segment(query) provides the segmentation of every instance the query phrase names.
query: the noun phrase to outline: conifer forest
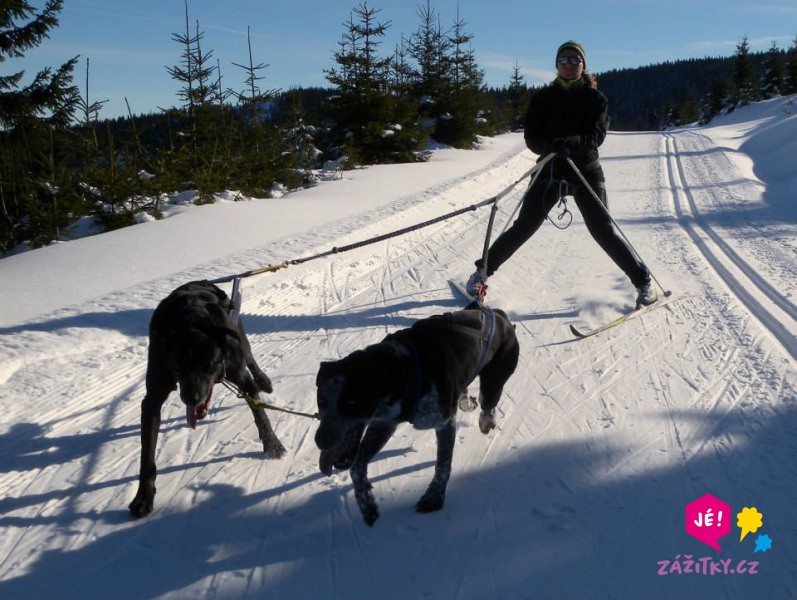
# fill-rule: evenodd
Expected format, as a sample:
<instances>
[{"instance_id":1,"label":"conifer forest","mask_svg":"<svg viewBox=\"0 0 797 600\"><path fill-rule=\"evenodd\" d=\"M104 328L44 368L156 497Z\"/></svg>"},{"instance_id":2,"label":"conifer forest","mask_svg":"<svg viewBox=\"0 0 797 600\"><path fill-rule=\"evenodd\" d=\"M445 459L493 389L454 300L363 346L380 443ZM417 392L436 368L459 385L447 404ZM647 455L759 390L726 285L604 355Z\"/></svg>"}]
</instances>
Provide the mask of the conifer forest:
<instances>
[{"instance_id":1,"label":"conifer forest","mask_svg":"<svg viewBox=\"0 0 797 600\"><path fill-rule=\"evenodd\" d=\"M145 214L158 219L162 205L178 192L192 190L194 203L211 203L219 192L234 190L243 196L268 197L275 190L312 186L323 166L347 169L370 164L424 161L430 142L471 149L479 138L521 129L528 99L534 88L526 84L517 64L507 83L499 88L487 87L475 54L479 44L463 18L444 24L430 0L417 6L417 29L402 33L402 46L388 49L383 41L390 22L382 19L378 1L358 3L347 12L330 70L323 70L328 87L268 89L264 64L249 52L224 77L240 81L236 90L223 88L220 68L199 24L191 18L189 2L185 4L185 27L173 34L173 62L164 66L179 88L171 109L111 119L102 118L103 101L92 100L91 57L74 57L32 75L17 66L28 50L48 42L48 33L57 27L64 0L11 0L0 8L0 258L22 244L33 249L69 237L69 228L82 218L92 218L99 232L126 226ZM696 59L597 73L598 86L610 99L611 129L626 131L658 130L712 119L748 102L797 92L797 38L787 50L773 45L767 52L751 53L746 37L741 39L733 56Z\"/></svg>"}]
</instances>

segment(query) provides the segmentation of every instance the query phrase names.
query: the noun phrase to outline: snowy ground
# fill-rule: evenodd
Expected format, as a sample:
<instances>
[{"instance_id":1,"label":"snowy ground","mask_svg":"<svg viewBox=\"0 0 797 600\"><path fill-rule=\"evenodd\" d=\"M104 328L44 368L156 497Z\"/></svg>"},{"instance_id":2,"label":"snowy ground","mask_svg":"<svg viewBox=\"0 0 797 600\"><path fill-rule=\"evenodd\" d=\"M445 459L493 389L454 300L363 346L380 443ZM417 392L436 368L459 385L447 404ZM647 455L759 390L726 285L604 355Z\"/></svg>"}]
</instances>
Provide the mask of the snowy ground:
<instances>
[{"instance_id":1,"label":"snowy ground","mask_svg":"<svg viewBox=\"0 0 797 600\"><path fill-rule=\"evenodd\" d=\"M665 287L683 296L679 301L591 339L573 341L568 324L597 325L632 307L633 288L589 237L577 211L571 228L561 231L548 224L490 281L489 301L509 312L520 336L521 362L499 405L500 428L485 438L476 427L476 413L461 414L446 507L439 513L419 515L412 508L431 477L435 435L403 426L370 468L382 516L372 529L362 523L346 473L326 478L318 472L312 420L273 412L270 418L289 453L280 461L263 460L249 412L235 396L218 387L209 419L191 432L176 394L166 404L159 446L156 512L132 522L126 510L137 483L139 414L146 360L148 320L156 303L184 281L227 275L330 249L418 223L495 195L534 164L518 133L487 140L480 151L438 150L430 164L372 167L281 199L223 203L184 210L171 218L0 259L0 491L0 598L9 598L621 598L797 598L796 450L797 410L797 109L785 98L750 106L708 127L663 133L610 134L602 149L613 215ZM276 385L270 401L312 413L315 408L314 378L320 361L343 356L423 317L458 308L445 279L468 274L481 251L489 209L480 209L413 234L245 280L243 312L255 354ZM738 527L719 540L722 553L684 533L684 506L708 492L731 505L733 514L752 506L763 514L763 526L740 542ZM687 558L759 562L754 573L660 575L661 562ZM499 230L522 195L522 184L501 202ZM772 550L754 553L756 538L765 533L773 540Z\"/></svg>"}]
</instances>

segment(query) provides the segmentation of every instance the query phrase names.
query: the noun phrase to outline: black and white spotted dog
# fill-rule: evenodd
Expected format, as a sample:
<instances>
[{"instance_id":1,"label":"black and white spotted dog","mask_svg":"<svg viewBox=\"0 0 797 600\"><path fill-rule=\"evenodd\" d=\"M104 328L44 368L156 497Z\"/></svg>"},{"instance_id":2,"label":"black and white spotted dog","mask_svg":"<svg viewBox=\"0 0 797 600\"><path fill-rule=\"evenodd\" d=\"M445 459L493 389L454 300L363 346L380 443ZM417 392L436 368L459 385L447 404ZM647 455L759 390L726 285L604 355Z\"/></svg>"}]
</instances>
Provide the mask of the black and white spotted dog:
<instances>
[{"instance_id":1,"label":"black and white spotted dog","mask_svg":"<svg viewBox=\"0 0 797 600\"><path fill-rule=\"evenodd\" d=\"M480 378L480 407L479 428L487 435L495 426L495 409L505 385L517 366L519 347L513 326L503 311L479 306L475 303L463 310L420 320L411 327L389 335L381 342L357 351L338 361L321 363L317 376L317 399L320 421L314 440L320 450L319 469L327 476L335 469L350 469L357 502L366 523L372 526L378 517L378 509L367 476L367 464L384 446L400 422L408 422L418 429L435 429L438 447L434 478L415 507L418 512L431 512L442 508L450 475L455 435L455 418L460 398L476 376Z\"/></svg>"}]
</instances>

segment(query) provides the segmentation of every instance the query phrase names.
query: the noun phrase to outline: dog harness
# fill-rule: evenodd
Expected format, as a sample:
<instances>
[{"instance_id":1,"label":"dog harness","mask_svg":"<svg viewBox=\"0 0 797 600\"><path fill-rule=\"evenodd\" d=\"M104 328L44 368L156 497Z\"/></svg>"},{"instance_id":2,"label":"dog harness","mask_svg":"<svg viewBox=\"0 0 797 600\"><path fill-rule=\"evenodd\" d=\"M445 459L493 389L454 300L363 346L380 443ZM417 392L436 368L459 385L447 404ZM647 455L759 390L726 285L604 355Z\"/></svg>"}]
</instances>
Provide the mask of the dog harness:
<instances>
[{"instance_id":1,"label":"dog harness","mask_svg":"<svg viewBox=\"0 0 797 600\"><path fill-rule=\"evenodd\" d=\"M391 336L389 342L401 353L411 357L412 366L410 378L411 382L404 379L400 394L401 410L399 418L421 428L427 428L436 426L440 424L439 420L428 409L419 410L420 405L433 401L439 404L438 391L432 381L428 393L422 395L424 373L420 356L416 346L408 336ZM480 330L478 348L478 356L474 370L467 379L469 383L475 379L489 360L489 351L495 338L496 330L496 316L494 310L483 305L479 305ZM444 316L448 321L447 326L454 328L472 335L473 329L462 324L451 322L449 316ZM419 413L428 413L429 421L438 420L436 424L426 424L427 419L422 418ZM420 417L424 423L414 423ZM445 416L441 411L440 419L445 420ZM459 394L466 390L458 390Z\"/></svg>"},{"instance_id":2,"label":"dog harness","mask_svg":"<svg viewBox=\"0 0 797 600\"><path fill-rule=\"evenodd\" d=\"M494 340L496 327L496 318L494 310L481 304L480 306L480 315L481 333L479 343L479 357L475 372L472 377L471 382L478 375L487 362L489 350ZM488 333L485 337L485 311L490 315L490 323Z\"/></svg>"},{"instance_id":3,"label":"dog harness","mask_svg":"<svg viewBox=\"0 0 797 600\"><path fill-rule=\"evenodd\" d=\"M496 331L496 318L495 311L491 308L483 304L479 303L478 308L480 312L480 330L478 356L475 369L471 374L469 381L473 381L485 366L489 358L489 350L493 343ZM472 330L471 328L461 324L452 322L449 326L460 330L470 334ZM489 317L489 322L486 318Z\"/></svg>"},{"instance_id":4,"label":"dog harness","mask_svg":"<svg viewBox=\"0 0 797 600\"><path fill-rule=\"evenodd\" d=\"M406 337L395 337L388 341L397 349L399 353L404 353L412 358L412 372L411 377L412 381L410 386L404 379L399 401L401 402L401 411L399 415L400 420L409 422L413 422L421 396L421 389L423 373L420 356L414 344Z\"/></svg>"}]
</instances>

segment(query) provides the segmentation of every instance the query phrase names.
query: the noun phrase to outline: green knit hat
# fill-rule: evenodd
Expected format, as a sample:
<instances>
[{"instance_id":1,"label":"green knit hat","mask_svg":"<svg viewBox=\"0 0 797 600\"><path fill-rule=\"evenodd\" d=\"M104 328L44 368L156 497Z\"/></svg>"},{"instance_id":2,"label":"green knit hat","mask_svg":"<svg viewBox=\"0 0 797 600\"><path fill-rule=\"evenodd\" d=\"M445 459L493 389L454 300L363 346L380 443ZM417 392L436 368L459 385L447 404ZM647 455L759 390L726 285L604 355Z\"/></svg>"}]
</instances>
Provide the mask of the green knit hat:
<instances>
[{"instance_id":1,"label":"green knit hat","mask_svg":"<svg viewBox=\"0 0 797 600\"><path fill-rule=\"evenodd\" d=\"M573 50L580 56L584 62L584 66L586 70L586 54L581 44L573 40L569 40L561 45L557 50L556 57L558 58L563 51L568 49Z\"/></svg>"}]
</instances>

